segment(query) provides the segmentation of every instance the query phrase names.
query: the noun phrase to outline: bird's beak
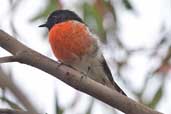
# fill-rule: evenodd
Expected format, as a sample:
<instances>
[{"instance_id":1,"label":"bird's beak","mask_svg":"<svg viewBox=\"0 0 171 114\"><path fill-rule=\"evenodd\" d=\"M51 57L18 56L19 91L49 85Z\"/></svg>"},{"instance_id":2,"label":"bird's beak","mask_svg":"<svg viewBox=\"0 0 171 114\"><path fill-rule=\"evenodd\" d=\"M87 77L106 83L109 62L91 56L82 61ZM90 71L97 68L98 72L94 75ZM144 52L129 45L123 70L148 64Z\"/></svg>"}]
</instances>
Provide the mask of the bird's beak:
<instances>
[{"instance_id":1,"label":"bird's beak","mask_svg":"<svg viewBox=\"0 0 171 114\"><path fill-rule=\"evenodd\" d=\"M46 22L45 24L40 25L37 27L47 27L47 26Z\"/></svg>"}]
</instances>

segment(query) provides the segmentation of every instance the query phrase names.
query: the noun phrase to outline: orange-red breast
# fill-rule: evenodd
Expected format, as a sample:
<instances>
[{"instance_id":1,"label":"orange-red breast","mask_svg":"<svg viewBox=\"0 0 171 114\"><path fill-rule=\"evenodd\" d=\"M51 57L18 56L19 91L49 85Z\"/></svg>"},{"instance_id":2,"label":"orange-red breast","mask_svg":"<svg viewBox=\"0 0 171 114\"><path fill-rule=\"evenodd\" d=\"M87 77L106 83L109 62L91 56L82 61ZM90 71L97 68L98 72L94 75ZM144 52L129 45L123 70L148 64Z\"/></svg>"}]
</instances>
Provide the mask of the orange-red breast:
<instances>
[{"instance_id":1,"label":"orange-red breast","mask_svg":"<svg viewBox=\"0 0 171 114\"><path fill-rule=\"evenodd\" d=\"M112 77L112 75L109 69L105 60L99 47L98 39L91 33L86 25L79 16L74 13L74 12L67 10L58 10L51 13L46 23L39 26L40 27L47 27L49 30L49 41L52 48L54 54L60 62L64 63L71 66L75 68L81 72L84 72L88 76L94 80L103 84L123 94L124 95L126 95L114 81Z\"/></svg>"}]
</instances>

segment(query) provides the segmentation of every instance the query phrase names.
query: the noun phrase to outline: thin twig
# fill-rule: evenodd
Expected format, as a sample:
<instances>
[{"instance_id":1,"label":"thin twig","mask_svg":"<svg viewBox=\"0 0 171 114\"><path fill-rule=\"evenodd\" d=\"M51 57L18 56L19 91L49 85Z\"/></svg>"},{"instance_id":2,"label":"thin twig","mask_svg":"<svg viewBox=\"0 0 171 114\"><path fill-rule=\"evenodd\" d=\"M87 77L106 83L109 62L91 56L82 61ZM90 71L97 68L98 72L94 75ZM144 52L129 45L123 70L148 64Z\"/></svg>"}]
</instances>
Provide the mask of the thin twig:
<instances>
[{"instance_id":1,"label":"thin twig","mask_svg":"<svg viewBox=\"0 0 171 114\"><path fill-rule=\"evenodd\" d=\"M0 114L33 114L31 112L27 111L18 110L4 109L0 109Z\"/></svg>"}]
</instances>

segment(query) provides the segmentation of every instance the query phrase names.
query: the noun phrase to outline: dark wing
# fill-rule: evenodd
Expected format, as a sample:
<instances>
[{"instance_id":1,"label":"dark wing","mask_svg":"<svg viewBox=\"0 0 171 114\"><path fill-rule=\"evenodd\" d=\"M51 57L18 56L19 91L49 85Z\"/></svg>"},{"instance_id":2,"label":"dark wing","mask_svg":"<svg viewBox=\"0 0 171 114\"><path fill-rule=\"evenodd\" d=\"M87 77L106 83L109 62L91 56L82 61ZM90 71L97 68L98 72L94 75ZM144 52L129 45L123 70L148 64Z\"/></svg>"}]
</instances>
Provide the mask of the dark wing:
<instances>
[{"instance_id":1,"label":"dark wing","mask_svg":"<svg viewBox=\"0 0 171 114\"><path fill-rule=\"evenodd\" d=\"M106 74L108 78L114 86L115 88L119 93L121 93L122 95L128 96L125 93L115 82L113 79L111 72L106 62L105 59L102 60L102 66L103 66L104 71ZM104 57L103 57L104 58Z\"/></svg>"}]
</instances>

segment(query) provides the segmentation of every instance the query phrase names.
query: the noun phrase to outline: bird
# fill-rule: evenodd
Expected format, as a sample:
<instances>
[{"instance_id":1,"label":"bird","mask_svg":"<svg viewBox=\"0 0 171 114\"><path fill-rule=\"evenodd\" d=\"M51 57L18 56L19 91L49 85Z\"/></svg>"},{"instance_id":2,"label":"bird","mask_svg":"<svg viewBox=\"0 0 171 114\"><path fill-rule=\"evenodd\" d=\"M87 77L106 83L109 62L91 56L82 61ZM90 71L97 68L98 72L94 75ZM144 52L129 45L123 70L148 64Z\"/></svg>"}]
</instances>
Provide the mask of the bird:
<instances>
[{"instance_id":1,"label":"bird","mask_svg":"<svg viewBox=\"0 0 171 114\"><path fill-rule=\"evenodd\" d=\"M56 10L54 11L49 15L45 24L42 24L38 27L44 27L48 28L49 32L48 31L49 40L52 50L54 54L58 61L72 67L72 68L76 69L95 81L100 83L116 91L125 96L126 96L125 92L122 90L114 80L112 76L112 74L104 57L102 51L100 47L100 43L99 39L96 35L92 33L85 22L74 12L69 10L63 9L61 10Z\"/></svg>"}]
</instances>

